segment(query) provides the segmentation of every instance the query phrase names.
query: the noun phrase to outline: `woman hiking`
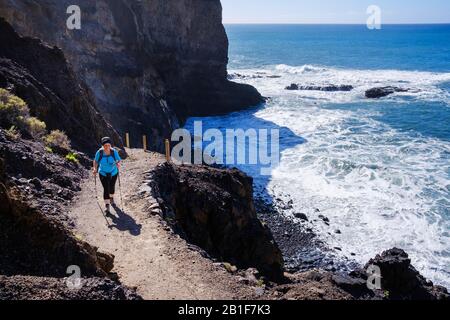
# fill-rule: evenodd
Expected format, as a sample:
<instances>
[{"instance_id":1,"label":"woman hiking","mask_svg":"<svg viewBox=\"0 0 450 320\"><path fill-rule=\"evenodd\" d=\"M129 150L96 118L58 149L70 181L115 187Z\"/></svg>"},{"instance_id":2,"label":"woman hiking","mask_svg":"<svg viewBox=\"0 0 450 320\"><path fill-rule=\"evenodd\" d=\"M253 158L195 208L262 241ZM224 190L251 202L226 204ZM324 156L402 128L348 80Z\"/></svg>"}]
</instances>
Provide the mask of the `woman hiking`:
<instances>
[{"instance_id":1,"label":"woman hiking","mask_svg":"<svg viewBox=\"0 0 450 320\"><path fill-rule=\"evenodd\" d=\"M115 190L115 186L118 176L121 165L121 159L118 152L112 146L112 141L109 137L105 137L101 139L102 144L102 148L99 149L96 154L93 163L93 170L94 178L98 174L104 190L103 198L104 197L106 212L110 214L110 206L115 205L114 198Z\"/></svg>"}]
</instances>

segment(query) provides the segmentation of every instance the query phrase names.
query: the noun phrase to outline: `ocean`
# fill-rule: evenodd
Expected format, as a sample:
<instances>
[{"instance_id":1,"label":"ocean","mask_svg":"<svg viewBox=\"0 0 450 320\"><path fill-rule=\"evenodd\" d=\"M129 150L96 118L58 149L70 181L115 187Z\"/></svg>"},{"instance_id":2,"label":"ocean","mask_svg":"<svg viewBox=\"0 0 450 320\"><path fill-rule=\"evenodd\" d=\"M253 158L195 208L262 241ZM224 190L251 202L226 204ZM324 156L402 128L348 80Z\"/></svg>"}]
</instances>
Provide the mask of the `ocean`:
<instances>
[{"instance_id":1,"label":"ocean","mask_svg":"<svg viewBox=\"0 0 450 320\"><path fill-rule=\"evenodd\" d=\"M292 200L293 208L284 213L290 218L294 212L306 213L312 221L321 213L330 219L331 226L315 222L314 229L321 239L331 247L343 248L338 254L362 264L386 249L398 247L408 251L414 265L422 274L436 283L450 288L450 25L384 25L381 30L369 30L366 26L350 25L226 25L230 46L229 73L235 81L251 84L270 100L262 106L220 117L190 118L185 127L192 129L194 120L202 120L205 128L258 128L279 129L281 160L268 176L261 176L258 166L242 165L241 169L255 177L255 188L271 197ZM291 83L319 86L331 85L352 85L354 89L348 92L298 91L284 90ZM378 100L367 100L364 94L367 89L382 86L394 86L410 89ZM337 228L342 234L334 233Z\"/></svg>"}]
</instances>

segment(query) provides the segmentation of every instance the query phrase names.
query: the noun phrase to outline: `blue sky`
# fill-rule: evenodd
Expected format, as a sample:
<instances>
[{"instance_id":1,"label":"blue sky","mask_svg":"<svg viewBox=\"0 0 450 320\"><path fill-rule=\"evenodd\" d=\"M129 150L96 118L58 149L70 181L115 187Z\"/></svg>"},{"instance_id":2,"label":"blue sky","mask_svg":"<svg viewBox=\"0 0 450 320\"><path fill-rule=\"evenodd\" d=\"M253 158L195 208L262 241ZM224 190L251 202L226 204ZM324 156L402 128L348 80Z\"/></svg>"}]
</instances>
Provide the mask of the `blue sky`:
<instances>
[{"instance_id":1,"label":"blue sky","mask_svg":"<svg viewBox=\"0 0 450 320\"><path fill-rule=\"evenodd\" d=\"M450 0L222 0L224 23L350 23L365 24L368 16L366 12L369 5L376 5L381 8L382 18L382 23L450 23Z\"/></svg>"}]
</instances>

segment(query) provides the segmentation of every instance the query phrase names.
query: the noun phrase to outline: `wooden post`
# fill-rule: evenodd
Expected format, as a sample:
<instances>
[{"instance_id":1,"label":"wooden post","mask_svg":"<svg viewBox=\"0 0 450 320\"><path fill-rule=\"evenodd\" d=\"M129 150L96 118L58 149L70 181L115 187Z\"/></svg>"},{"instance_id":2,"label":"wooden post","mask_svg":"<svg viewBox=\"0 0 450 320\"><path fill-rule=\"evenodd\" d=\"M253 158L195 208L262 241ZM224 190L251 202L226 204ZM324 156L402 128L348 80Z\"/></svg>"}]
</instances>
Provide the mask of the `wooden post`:
<instances>
[{"instance_id":1,"label":"wooden post","mask_svg":"<svg viewBox=\"0 0 450 320\"><path fill-rule=\"evenodd\" d=\"M145 153L147 150L147 136L145 135L143 135L143 149Z\"/></svg>"},{"instance_id":2,"label":"wooden post","mask_svg":"<svg viewBox=\"0 0 450 320\"><path fill-rule=\"evenodd\" d=\"M166 159L167 162L171 162L170 147L170 143L168 139L166 139L165 142Z\"/></svg>"},{"instance_id":3,"label":"wooden post","mask_svg":"<svg viewBox=\"0 0 450 320\"><path fill-rule=\"evenodd\" d=\"M129 148L130 148L130 138L129 133L126 133L126 147Z\"/></svg>"}]
</instances>

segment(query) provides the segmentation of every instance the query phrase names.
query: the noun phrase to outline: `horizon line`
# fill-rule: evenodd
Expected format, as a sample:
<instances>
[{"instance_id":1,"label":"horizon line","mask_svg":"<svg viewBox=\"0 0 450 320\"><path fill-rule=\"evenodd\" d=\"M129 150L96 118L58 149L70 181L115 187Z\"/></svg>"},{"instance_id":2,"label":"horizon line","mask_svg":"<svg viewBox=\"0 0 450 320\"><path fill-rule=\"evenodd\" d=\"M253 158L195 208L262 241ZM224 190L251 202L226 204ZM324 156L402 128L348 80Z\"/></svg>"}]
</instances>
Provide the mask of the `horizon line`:
<instances>
[{"instance_id":1,"label":"horizon line","mask_svg":"<svg viewBox=\"0 0 450 320\"><path fill-rule=\"evenodd\" d=\"M334 23L320 23L312 22L310 23L300 22L247 22L221 22L225 25L358 25L365 26L367 23L342 23L338 22ZM408 22L402 23L398 22L390 23L383 23L380 25L438 25L450 25L450 21L448 22Z\"/></svg>"}]
</instances>

